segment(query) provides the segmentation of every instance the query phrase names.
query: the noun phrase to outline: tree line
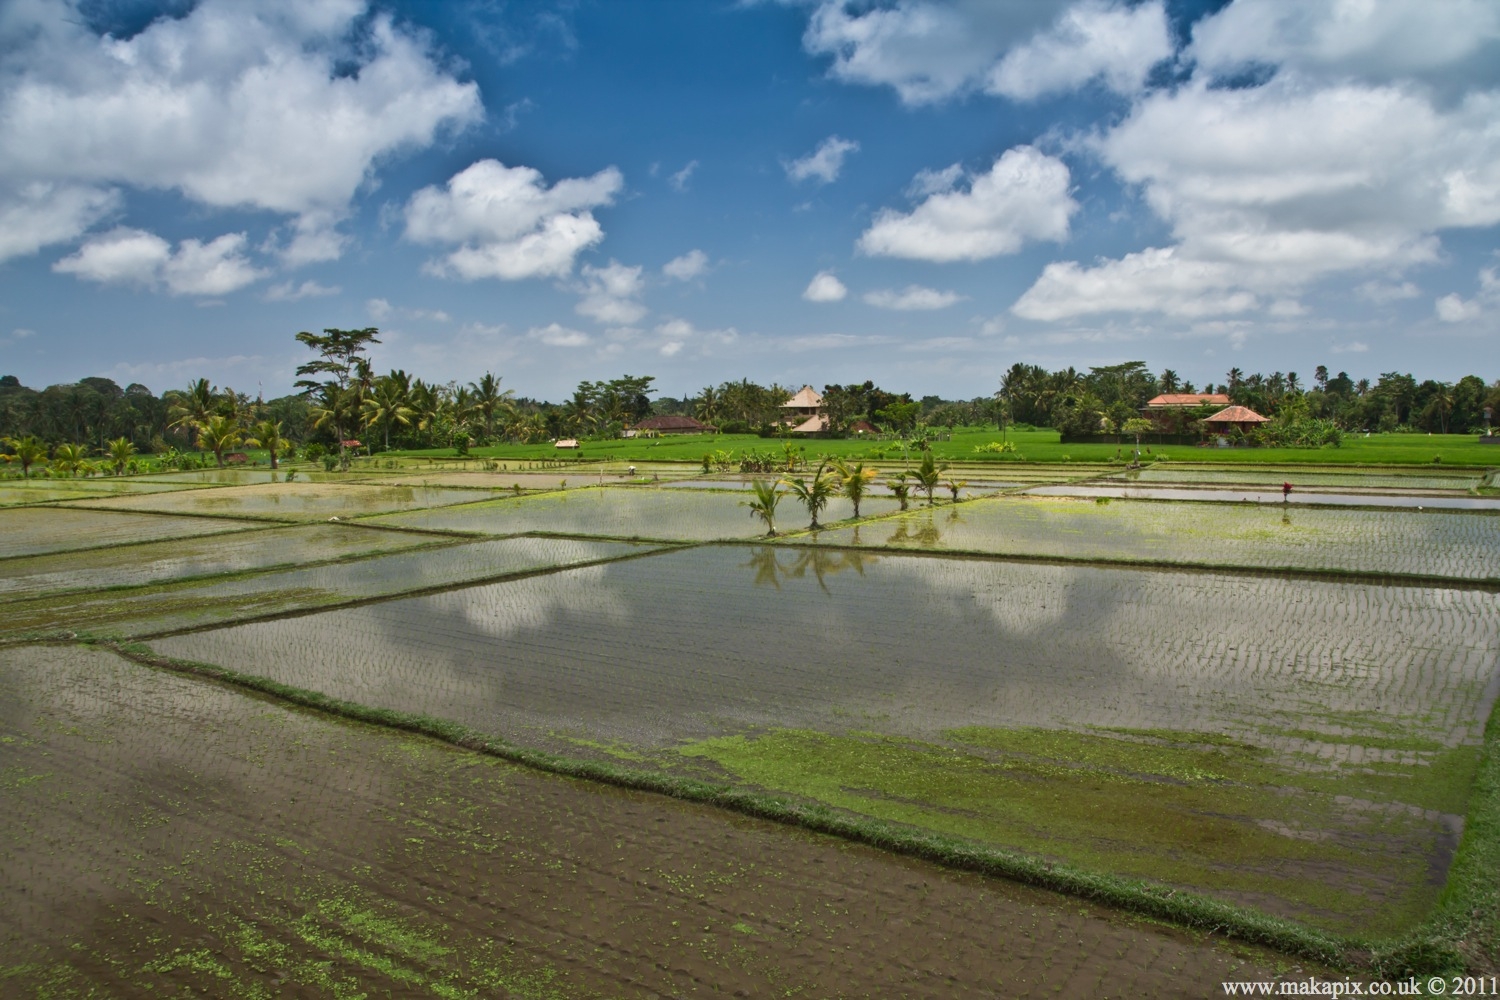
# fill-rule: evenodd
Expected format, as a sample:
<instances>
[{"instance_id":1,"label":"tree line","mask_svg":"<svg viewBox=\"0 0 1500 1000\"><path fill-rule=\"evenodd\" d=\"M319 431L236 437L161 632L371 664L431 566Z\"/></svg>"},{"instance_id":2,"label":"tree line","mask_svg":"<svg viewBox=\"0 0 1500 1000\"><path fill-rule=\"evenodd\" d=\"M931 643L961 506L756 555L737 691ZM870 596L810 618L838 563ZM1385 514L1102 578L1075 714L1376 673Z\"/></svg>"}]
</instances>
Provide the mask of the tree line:
<instances>
[{"instance_id":1,"label":"tree line","mask_svg":"<svg viewBox=\"0 0 1500 1000\"><path fill-rule=\"evenodd\" d=\"M1487 384L1480 376L1468 375L1452 383L1429 379L1419 382L1409 373L1386 372L1373 382L1366 377L1355 381L1343 370L1332 376L1326 366L1318 365L1309 384L1297 372L1246 373L1237 367L1229 369L1222 383L1197 386L1169 368L1154 376L1142 361L1080 370L1070 368L1054 371L1033 365L1015 364L1002 376L999 397L1007 420L1058 429L1064 433L1117 432L1157 394L1217 393L1278 422L1284 429L1324 424L1343 431L1470 433L1485 429L1485 408L1500 415L1500 380ZM1200 415L1190 408L1178 418L1185 423Z\"/></svg>"},{"instance_id":2,"label":"tree line","mask_svg":"<svg viewBox=\"0 0 1500 1000\"><path fill-rule=\"evenodd\" d=\"M784 428L782 406L796 390L742 379L704 387L695 397L657 397L653 375L631 375L579 383L571 397L559 403L520 398L488 370L470 382L430 383L399 369L376 375L367 352L379 339L378 328L297 333L313 355L297 369L299 392L268 400L200 379L158 395L138 382L123 387L102 376L32 390L10 375L0 377L0 435L6 457L15 460L21 451L46 458L65 446L64 464L102 455L123 469L134 455L147 453L186 463L194 451L221 464L242 447L262 448L276 457L296 450L346 463L350 450L468 448L502 442L537 443L564 437L609 438L651 414L688 414L727 433L780 433ZM1484 409L1500 414L1500 385L1471 374L1451 383L1388 371L1373 382L1319 366L1308 384L1296 372L1250 373L1231 367L1222 383L1198 387L1169 368L1155 376L1139 361L1079 371L1018 364L1005 371L994 396L955 401L888 391L871 382L823 385L823 409L833 434L842 433L862 422L891 433L909 434L923 427L1023 424L1074 433L1119 432L1158 393L1216 392L1277 421L1283 435L1326 429L1473 433L1484 428ZM1185 422L1202 415L1190 410L1176 418Z\"/></svg>"}]
</instances>

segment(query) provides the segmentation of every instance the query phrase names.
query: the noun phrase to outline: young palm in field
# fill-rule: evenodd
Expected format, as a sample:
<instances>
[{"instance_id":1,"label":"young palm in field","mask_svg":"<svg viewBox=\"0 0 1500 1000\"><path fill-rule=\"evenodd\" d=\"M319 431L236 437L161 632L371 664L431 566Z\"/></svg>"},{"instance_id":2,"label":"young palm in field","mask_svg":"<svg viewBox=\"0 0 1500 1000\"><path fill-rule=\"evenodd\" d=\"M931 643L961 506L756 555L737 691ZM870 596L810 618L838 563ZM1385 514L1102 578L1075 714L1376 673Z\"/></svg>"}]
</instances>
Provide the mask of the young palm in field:
<instances>
[{"instance_id":1,"label":"young palm in field","mask_svg":"<svg viewBox=\"0 0 1500 1000\"><path fill-rule=\"evenodd\" d=\"M223 468L224 464L223 457L224 453L238 446L243 440L241 432L232 419L224 416L213 416L200 426L198 435L200 447L205 447L214 453L218 467Z\"/></svg>"},{"instance_id":2,"label":"young palm in field","mask_svg":"<svg viewBox=\"0 0 1500 1000\"><path fill-rule=\"evenodd\" d=\"M859 518L861 501L866 494L868 487L876 477L878 472L874 467L867 468L862 461L851 466L847 461L834 460L833 464L840 481L840 490L842 495L852 502L854 518Z\"/></svg>"},{"instance_id":3,"label":"young palm in field","mask_svg":"<svg viewBox=\"0 0 1500 1000\"><path fill-rule=\"evenodd\" d=\"M760 518L768 527L767 537L775 537L777 533L774 524L775 513L781 499L785 494L777 488L779 484L775 481L765 480L753 480L752 487L754 495L752 499L739 501L740 505L750 508L752 516Z\"/></svg>"},{"instance_id":4,"label":"young palm in field","mask_svg":"<svg viewBox=\"0 0 1500 1000\"><path fill-rule=\"evenodd\" d=\"M278 466L278 455L286 451L289 443L282 433L282 423L278 421L264 420L256 424L252 429L253 436L245 439L244 443L250 447L267 449L271 469L276 470Z\"/></svg>"},{"instance_id":5,"label":"young palm in field","mask_svg":"<svg viewBox=\"0 0 1500 1000\"><path fill-rule=\"evenodd\" d=\"M109 442L108 452L111 465L116 476L122 475L136 452L135 446L130 440L122 436Z\"/></svg>"},{"instance_id":6,"label":"young palm in field","mask_svg":"<svg viewBox=\"0 0 1500 1000\"><path fill-rule=\"evenodd\" d=\"M826 464L820 464L811 480L798 479L784 479L780 482L786 486L808 510L811 520L809 530L819 530L818 515L838 493L838 484L837 477L827 471Z\"/></svg>"},{"instance_id":7,"label":"young palm in field","mask_svg":"<svg viewBox=\"0 0 1500 1000\"><path fill-rule=\"evenodd\" d=\"M52 466L58 470L72 474L78 473L86 463L87 451L82 445L72 444L62 444L57 446L53 453Z\"/></svg>"},{"instance_id":8,"label":"young palm in field","mask_svg":"<svg viewBox=\"0 0 1500 1000\"><path fill-rule=\"evenodd\" d=\"M947 468L946 463L939 464L935 461L932 450L924 451L922 462L917 471L912 474L920 486L925 490L930 508L934 504L934 492L941 479L941 472Z\"/></svg>"},{"instance_id":9,"label":"young palm in field","mask_svg":"<svg viewBox=\"0 0 1500 1000\"><path fill-rule=\"evenodd\" d=\"M14 452L14 460L21 464L23 472L23 478L29 478L29 469L37 462L45 459L47 452L46 444L32 434L22 438L7 438L6 442Z\"/></svg>"}]
</instances>

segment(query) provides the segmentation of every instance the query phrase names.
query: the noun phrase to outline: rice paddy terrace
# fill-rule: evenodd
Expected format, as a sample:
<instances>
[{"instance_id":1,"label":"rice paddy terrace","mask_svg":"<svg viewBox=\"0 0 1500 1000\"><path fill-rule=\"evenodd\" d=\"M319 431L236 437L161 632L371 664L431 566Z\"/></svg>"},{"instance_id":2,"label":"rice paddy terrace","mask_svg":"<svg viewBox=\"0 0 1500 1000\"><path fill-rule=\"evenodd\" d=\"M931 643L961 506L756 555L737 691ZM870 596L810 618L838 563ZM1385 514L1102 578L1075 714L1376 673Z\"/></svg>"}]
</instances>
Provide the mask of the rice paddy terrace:
<instances>
[{"instance_id":1,"label":"rice paddy terrace","mask_svg":"<svg viewBox=\"0 0 1500 1000\"><path fill-rule=\"evenodd\" d=\"M399 469L294 477L254 470L99 480L6 481L0 488L0 825L0 904L25 917L0 934L0 992L34 995L200 990L219 995L584 996L846 994L1210 995L1221 979L1466 970L1491 975L1500 961L1500 741L1500 504L1484 471L1229 468L1161 464L1123 474L1118 466L989 466L949 470L950 486L902 504L881 481L859 509L835 499L812 533L793 497L782 499L774 539L746 508L748 478L674 466L422 472Z\"/></svg>"}]
</instances>

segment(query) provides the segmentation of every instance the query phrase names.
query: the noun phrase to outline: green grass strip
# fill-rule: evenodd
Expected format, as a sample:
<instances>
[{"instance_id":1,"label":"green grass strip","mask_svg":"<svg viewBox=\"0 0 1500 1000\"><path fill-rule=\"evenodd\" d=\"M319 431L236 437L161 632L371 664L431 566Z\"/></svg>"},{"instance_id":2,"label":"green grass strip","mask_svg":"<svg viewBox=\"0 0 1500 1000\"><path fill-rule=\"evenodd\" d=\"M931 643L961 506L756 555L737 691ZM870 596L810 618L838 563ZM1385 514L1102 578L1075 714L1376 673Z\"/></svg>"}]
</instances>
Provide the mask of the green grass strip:
<instances>
[{"instance_id":1,"label":"green grass strip","mask_svg":"<svg viewBox=\"0 0 1500 1000\"><path fill-rule=\"evenodd\" d=\"M1466 970L1472 974L1493 975L1500 971L1500 709L1495 709L1486 724L1483 751L1471 789L1463 836L1449 869L1447 882L1431 916L1410 934L1373 951L1370 965L1389 979L1423 974L1433 969Z\"/></svg>"},{"instance_id":2,"label":"green grass strip","mask_svg":"<svg viewBox=\"0 0 1500 1000\"><path fill-rule=\"evenodd\" d=\"M1340 968L1363 966L1371 952L1366 942L1337 937L1291 921L1157 883L1092 872L969 841L746 789L651 771L631 769L515 746L449 721L351 702L207 663L163 657L142 644L101 644L137 663L226 682L297 705L365 723L415 733L546 772L701 803L914 857L954 869L1002 878L1067 894L1201 931L1257 944ZM1424 966L1418 971L1448 971L1448 963L1440 968ZM1420 963L1425 953L1413 953L1411 959Z\"/></svg>"}]
</instances>

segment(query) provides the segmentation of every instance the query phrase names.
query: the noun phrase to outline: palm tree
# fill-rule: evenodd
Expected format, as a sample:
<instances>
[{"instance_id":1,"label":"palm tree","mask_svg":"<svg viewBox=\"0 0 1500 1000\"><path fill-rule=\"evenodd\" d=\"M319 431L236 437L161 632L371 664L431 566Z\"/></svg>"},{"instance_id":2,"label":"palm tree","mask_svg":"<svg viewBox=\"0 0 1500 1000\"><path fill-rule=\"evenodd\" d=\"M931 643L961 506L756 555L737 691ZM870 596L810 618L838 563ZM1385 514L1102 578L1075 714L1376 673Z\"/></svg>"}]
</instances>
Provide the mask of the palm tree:
<instances>
[{"instance_id":1,"label":"palm tree","mask_svg":"<svg viewBox=\"0 0 1500 1000\"><path fill-rule=\"evenodd\" d=\"M811 480L798 479L781 479L781 484L786 486L808 510L811 520L809 530L819 530L818 515L838 492L837 478L826 471L826 463L819 465Z\"/></svg>"},{"instance_id":2,"label":"palm tree","mask_svg":"<svg viewBox=\"0 0 1500 1000\"><path fill-rule=\"evenodd\" d=\"M1174 370L1169 368L1164 370L1158 380L1161 392L1165 394L1177 393L1181 384L1180 378Z\"/></svg>"},{"instance_id":3,"label":"palm tree","mask_svg":"<svg viewBox=\"0 0 1500 1000\"><path fill-rule=\"evenodd\" d=\"M224 464L223 457L224 453L240 444L243 440L241 431L231 418L223 416L212 416L199 428L199 444L205 446L214 453L218 467L223 468Z\"/></svg>"},{"instance_id":4,"label":"palm tree","mask_svg":"<svg viewBox=\"0 0 1500 1000\"><path fill-rule=\"evenodd\" d=\"M501 379L487 371L477 383L471 383L470 387L473 391L474 410L483 417L484 430L487 442L493 440L494 430L494 422L497 412L503 413L509 406L515 390L499 390Z\"/></svg>"},{"instance_id":5,"label":"palm tree","mask_svg":"<svg viewBox=\"0 0 1500 1000\"><path fill-rule=\"evenodd\" d=\"M967 480L962 480L951 477L944 482L945 487L950 491L953 503L958 504L961 490L968 485ZM953 511L953 517L957 518L957 512Z\"/></svg>"},{"instance_id":6,"label":"palm tree","mask_svg":"<svg viewBox=\"0 0 1500 1000\"><path fill-rule=\"evenodd\" d=\"M760 518L768 527L767 537L775 537L777 533L774 524L774 519L777 507L781 499L785 494L777 488L778 482L769 480L753 480L752 485L754 496L751 500L741 500L738 504L749 508L752 516Z\"/></svg>"},{"instance_id":7,"label":"palm tree","mask_svg":"<svg viewBox=\"0 0 1500 1000\"><path fill-rule=\"evenodd\" d=\"M23 478L29 478L29 470L32 465L46 457L47 451L45 443L34 435L28 435L22 438L8 438L4 441L15 453L14 458L21 463L23 471Z\"/></svg>"},{"instance_id":8,"label":"palm tree","mask_svg":"<svg viewBox=\"0 0 1500 1000\"><path fill-rule=\"evenodd\" d=\"M252 435L243 442L250 447L266 449L269 455L270 467L275 471L278 467L278 455L286 450L289 443L282 433L282 423L278 421L262 420L252 428Z\"/></svg>"},{"instance_id":9,"label":"palm tree","mask_svg":"<svg viewBox=\"0 0 1500 1000\"><path fill-rule=\"evenodd\" d=\"M216 406L216 394L207 379L200 378L191 383L186 391L174 393L172 403L168 410L168 429L180 429L190 434L210 418Z\"/></svg>"},{"instance_id":10,"label":"palm tree","mask_svg":"<svg viewBox=\"0 0 1500 1000\"><path fill-rule=\"evenodd\" d=\"M934 492L941 479L941 472L947 469L946 462L940 465L935 461L932 451L929 449L924 451L921 466L911 475L926 492L930 507L934 505Z\"/></svg>"},{"instance_id":11,"label":"palm tree","mask_svg":"<svg viewBox=\"0 0 1500 1000\"><path fill-rule=\"evenodd\" d=\"M75 444L61 444L55 448L52 460L52 466L60 471L76 474L86 463L87 452L84 446Z\"/></svg>"},{"instance_id":12,"label":"palm tree","mask_svg":"<svg viewBox=\"0 0 1500 1000\"><path fill-rule=\"evenodd\" d=\"M111 463L116 476L122 475L126 466L130 463L136 452L134 444L128 439L122 436L109 442L108 451Z\"/></svg>"},{"instance_id":13,"label":"palm tree","mask_svg":"<svg viewBox=\"0 0 1500 1000\"><path fill-rule=\"evenodd\" d=\"M854 517L858 519L860 515L860 505L870 483L876 478L878 471L874 468L868 468L861 462L851 467L847 462L836 460L832 463L840 480L840 493L850 500L853 506Z\"/></svg>"},{"instance_id":14,"label":"palm tree","mask_svg":"<svg viewBox=\"0 0 1500 1000\"><path fill-rule=\"evenodd\" d=\"M384 450L390 450L390 430L393 423L408 426L416 413L407 403L400 383L388 377L382 377L376 381L369 396L362 402L362 418L366 427L382 426L384 433Z\"/></svg>"},{"instance_id":15,"label":"palm tree","mask_svg":"<svg viewBox=\"0 0 1500 1000\"><path fill-rule=\"evenodd\" d=\"M694 402L694 414L698 420L711 425L718 425L720 413L720 400L713 386L706 386Z\"/></svg>"},{"instance_id":16,"label":"palm tree","mask_svg":"<svg viewBox=\"0 0 1500 1000\"><path fill-rule=\"evenodd\" d=\"M911 474L903 471L890 477L889 484L893 494L899 502L901 511L908 510L910 484L908 480Z\"/></svg>"}]
</instances>

